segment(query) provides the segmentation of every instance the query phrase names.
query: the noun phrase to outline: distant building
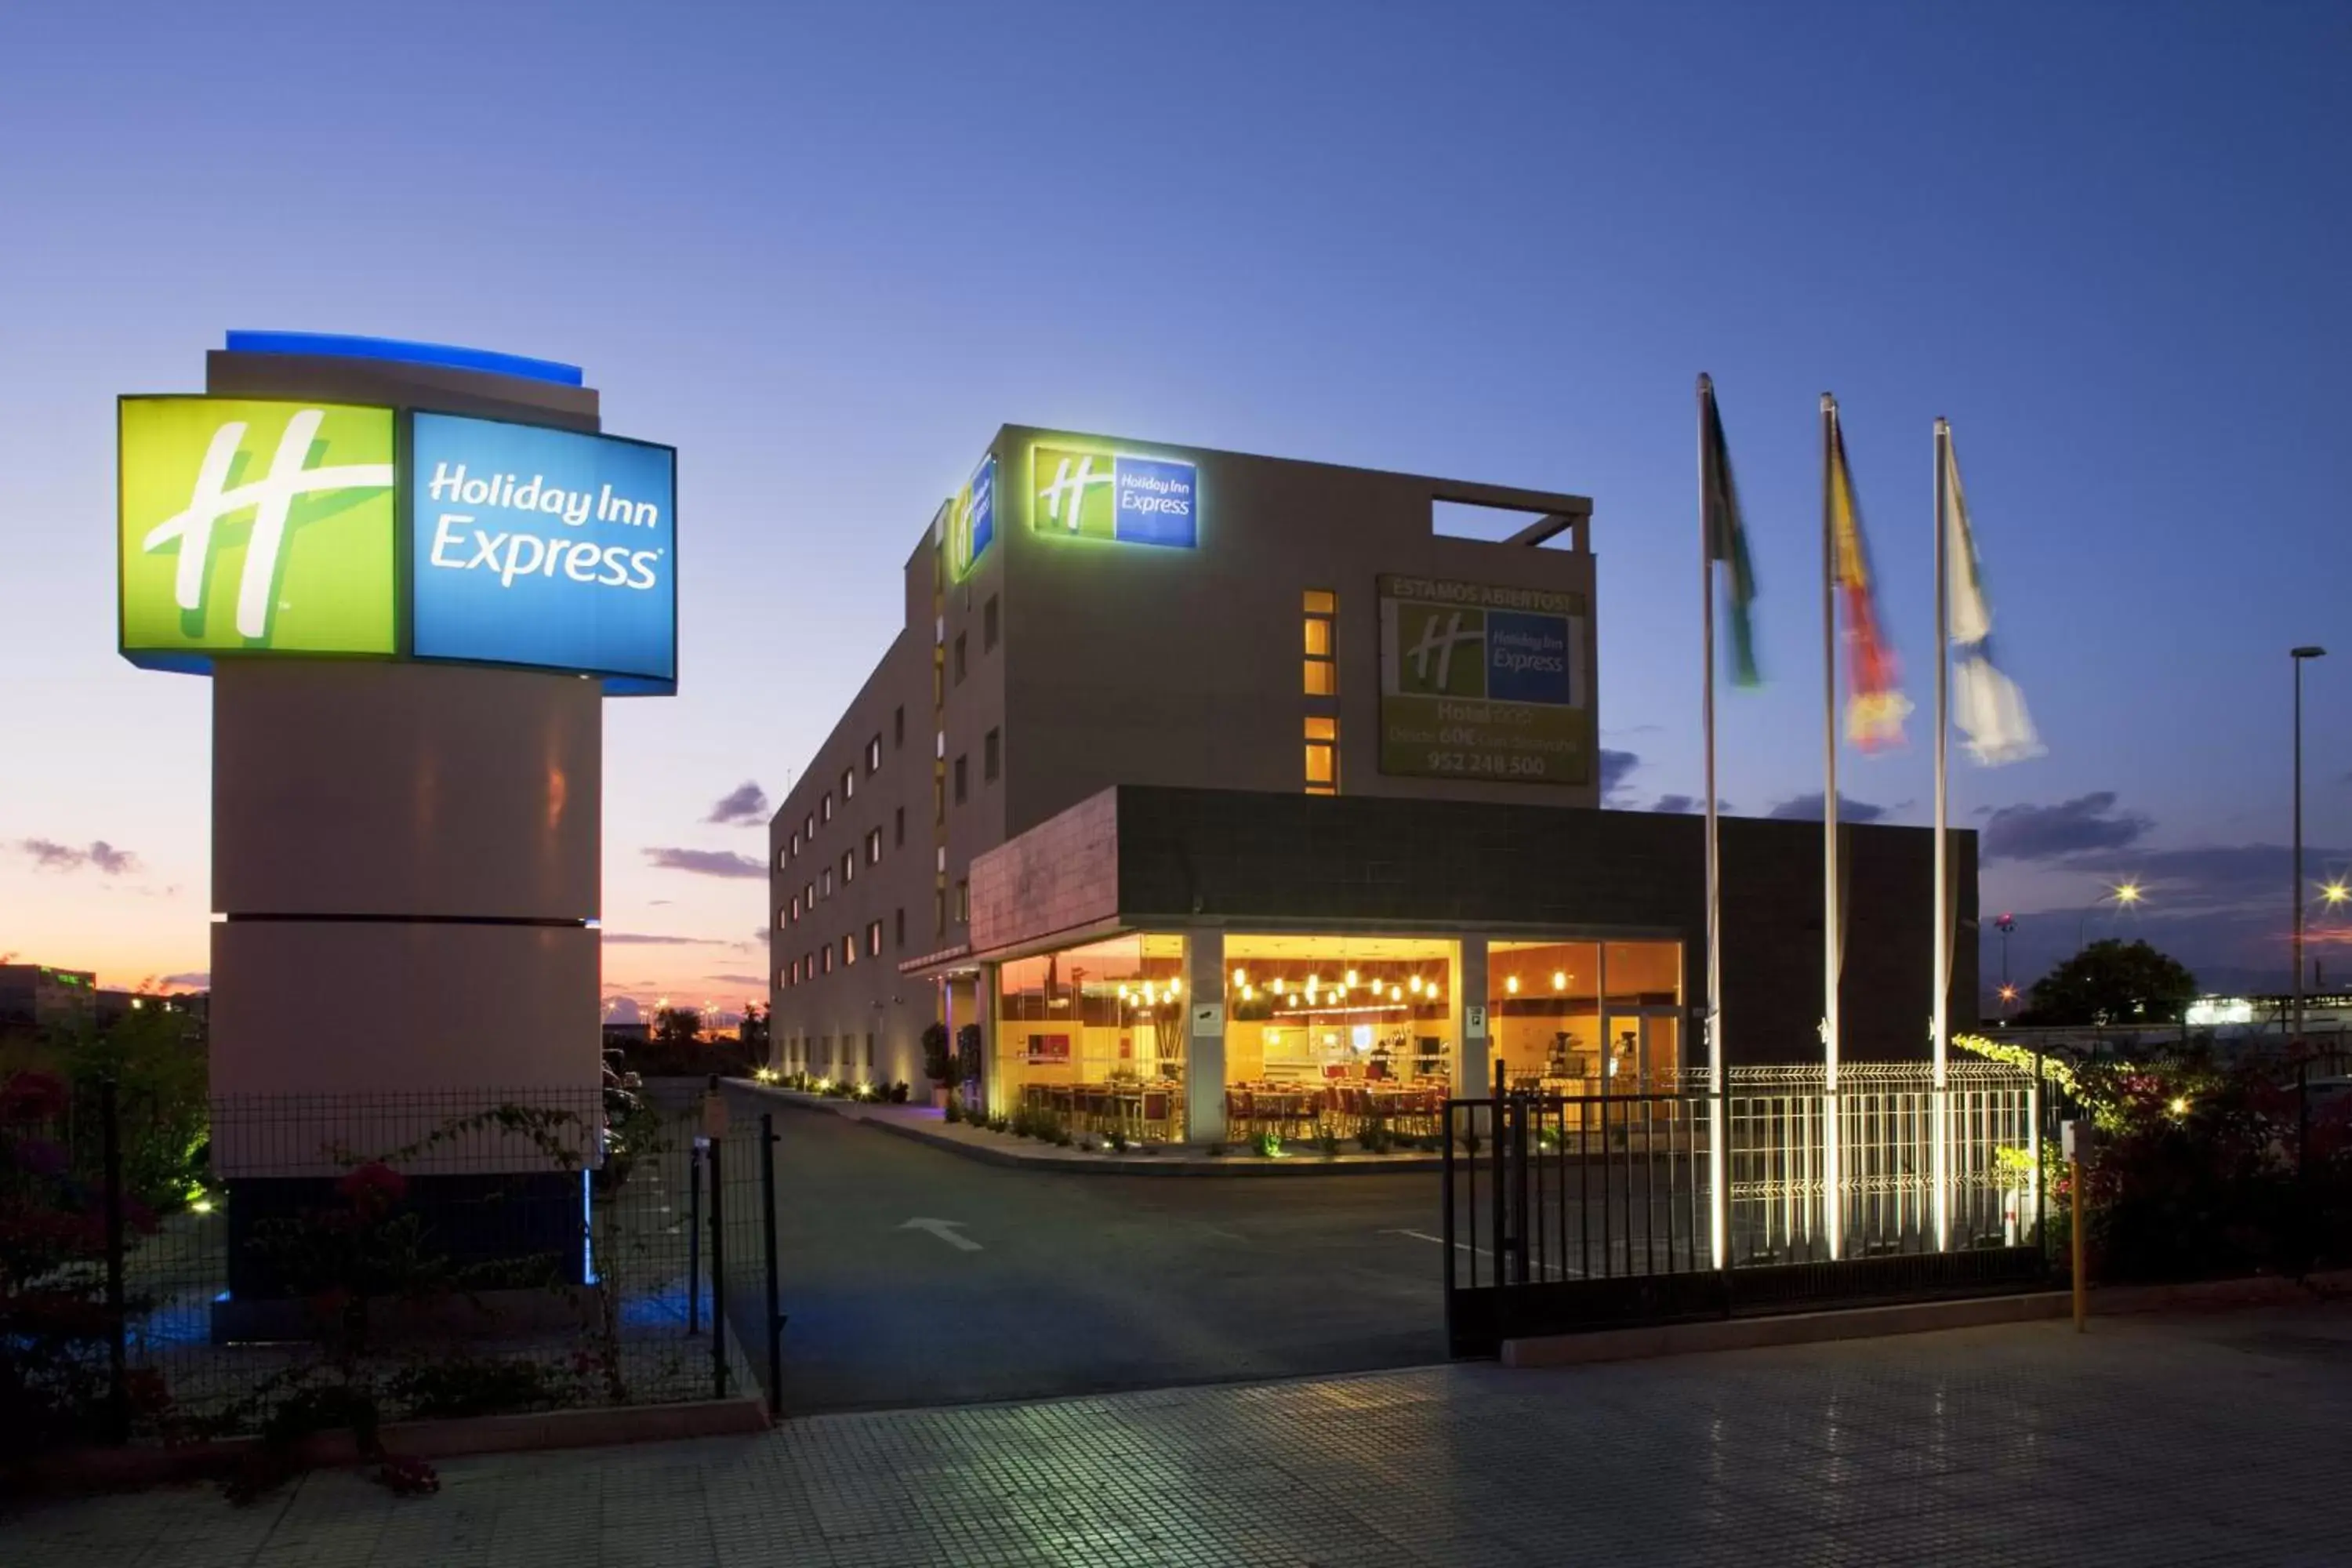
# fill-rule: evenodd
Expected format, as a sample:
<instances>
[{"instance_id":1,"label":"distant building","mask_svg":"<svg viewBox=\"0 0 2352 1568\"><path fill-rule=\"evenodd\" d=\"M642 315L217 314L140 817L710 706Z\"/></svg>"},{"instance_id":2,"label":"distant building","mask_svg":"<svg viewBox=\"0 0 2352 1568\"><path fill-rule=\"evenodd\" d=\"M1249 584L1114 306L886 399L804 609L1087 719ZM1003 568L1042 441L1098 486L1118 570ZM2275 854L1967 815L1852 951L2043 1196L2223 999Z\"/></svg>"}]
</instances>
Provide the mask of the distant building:
<instances>
[{"instance_id":1,"label":"distant building","mask_svg":"<svg viewBox=\"0 0 2352 1568\"><path fill-rule=\"evenodd\" d=\"M0 1022L47 1027L94 1021L99 1012L95 973L68 971L36 964L0 964Z\"/></svg>"}]
</instances>

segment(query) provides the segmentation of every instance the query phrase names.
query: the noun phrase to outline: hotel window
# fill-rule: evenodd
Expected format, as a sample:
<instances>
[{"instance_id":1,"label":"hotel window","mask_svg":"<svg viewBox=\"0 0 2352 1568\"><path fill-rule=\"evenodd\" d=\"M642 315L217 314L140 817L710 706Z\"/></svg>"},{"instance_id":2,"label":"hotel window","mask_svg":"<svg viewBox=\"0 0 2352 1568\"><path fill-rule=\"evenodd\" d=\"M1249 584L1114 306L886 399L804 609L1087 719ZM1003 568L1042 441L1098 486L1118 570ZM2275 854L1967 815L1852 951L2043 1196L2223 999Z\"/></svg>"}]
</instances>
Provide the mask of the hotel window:
<instances>
[{"instance_id":1,"label":"hotel window","mask_svg":"<svg viewBox=\"0 0 2352 1568\"><path fill-rule=\"evenodd\" d=\"M829 973L833 966L833 951L829 943L822 952L822 973Z\"/></svg>"},{"instance_id":2,"label":"hotel window","mask_svg":"<svg viewBox=\"0 0 2352 1568\"><path fill-rule=\"evenodd\" d=\"M776 869L782 870L787 865L791 857L789 850L780 846L776 853Z\"/></svg>"},{"instance_id":3,"label":"hotel window","mask_svg":"<svg viewBox=\"0 0 2352 1568\"><path fill-rule=\"evenodd\" d=\"M895 931L894 942L897 948L903 950L906 942L906 919L904 908L899 906L895 912Z\"/></svg>"},{"instance_id":4,"label":"hotel window","mask_svg":"<svg viewBox=\"0 0 2352 1568\"><path fill-rule=\"evenodd\" d=\"M826 792L821 798L820 815L823 821L828 823L832 820L834 813L834 797L831 792Z\"/></svg>"},{"instance_id":5,"label":"hotel window","mask_svg":"<svg viewBox=\"0 0 2352 1568\"><path fill-rule=\"evenodd\" d=\"M817 823L816 815L813 812L807 816L803 837L806 841L813 843L816 832Z\"/></svg>"},{"instance_id":6,"label":"hotel window","mask_svg":"<svg viewBox=\"0 0 2352 1568\"><path fill-rule=\"evenodd\" d=\"M866 860L869 865L878 864L882 855L883 840L881 828L877 827L869 831L866 839Z\"/></svg>"},{"instance_id":7,"label":"hotel window","mask_svg":"<svg viewBox=\"0 0 2352 1568\"><path fill-rule=\"evenodd\" d=\"M1314 795L1336 795L1339 791L1338 764L1338 720L1328 716L1307 716L1304 721L1305 763L1305 786L1307 793Z\"/></svg>"},{"instance_id":8,"label":"hotel window","mask_svg":"<svg viewBox=\"0 0 2352 1568\"><path fill-rule=\"evenodd\" d=\"M866 929L866 952L868 956L879 956L883 950L883 923L879 919L870 921Z\"/></svg>"},{"instance_id":9,"label":"hotel window","mask_svg":"<svg viewBox=\"0 0 2352 1568\"><path fill-rule=\"evenodd\" d=\"M944 824L946 816L946 796L944 777L935 771L934 781L934 824Z\"/></svg>"},{"instance_id":10,"label":"hotel window","mask_svg":"<svg viewBox=\"0 0 2352 1568\"><path fill-rule=\"evenodd\" d=\"M944 889L937 889L934 895L934 912L936 931L944 933L946 927L946 894Z\"/></svg>"},{"instance_id":11,"label":"hotel window","mask_svg":"<svg viewBox=\"0 0 2352 1568\"><path fill-rule=\"evenodd\" d=\"M822 874L820 887L821 895L829 898L834 891L834 874L832 868L828 867Z\"/></svg>"},{"instance_id":12,"label":"hotel window","mask_svg":"<svg viewBox=\"0 0 2352 1568\"><path fill-rule=\"evenodd\" d=\"M956 896L956 917L959 922L969 923L970 915L969 881L960 879L955 885Z\"/></svg>"},{"instance_id":13,"label":"hotel window","mask_svg":"<svg viewBox=\"0 0 2352 1568\"><path fill-rule=\"evenodd\" d=\"M813 912L816 899L816 884L813 879L805 886L802 900L803 908Z\"/></svg>"},{"instance_id":14,"label":"hotel window","mask_svg":"<svg viewBox=\"0 0 2352 1568\"><path fill-rule=\"evenodd\" d=\"M854 796L856 774L855 767L845 768L842 775L841 793L845 802Z\"/></svg>"},{"instance_id":15,"label":"hotel window","mask_svg":"<svg viewBox=\"0 0 2352 1568\"><path fill-rule=\"evenodd\" d=\"M777 973L777 984L779 988L787 988L797 980L797 961L789 969L780 969Z\"/></svg>"},{"instance_id":16,"label":"hotel window","mask_svg":"<svg viewBox=\"0 0 2352 1568\"><path fill-rule=\"evenodd\" d=\"M903 747L906 727L905 710L902 705L894 710L893 734L893 747Z\"/></svg>"},{"instance_id":17,"label":"hotel window","mask_svg":"<svg viewBox=\"0 0 2352 1568\"><path fill-rule=\"evenodd\" d=\"M868 1031L865 1037L865 1066L869 1071L875 1067L875 1035Z\"/></svg>"},{"instance_id":18,"label":"hotel window","mask_svg":"<svg viewBox=\"0 0 2352 1568\"><path fill-rule=\"evenodd\" d=\"M1329 697L1337 694L1336 633L1336 595L1328 590L1307 590L1304 595L1304 691L1308 696Z\"/></svg>"},{"instance_id":19,"label":"hotel window","mask_svg":"<svg viewBox=\"0 0 2352 1568\"><path fill-rule=\"evenodd\" d=\"M866 769L868 774L877 773L881 764L882 752L882 741L878 733L870 739L866 752Z\"/></svg>"},{"instance_id":20,"label":"hotel window","mask_svg":"<svg viewBox=\"0 0 2352 1568\"><path fill-rule=\"evenodd\" d=\"M968 797L968 757L960 754L954 761L954 798L957 805L964 804Z\"/></svg>"},{"instance_id":21,"label":"hotel window","mask_svg":"<svg viewBox=\"0 0 2352 1568\"><path fill-rule=\"evenodd\" d=\"M906 835L906 816L904 807L900 806L895 809L894 819L894 847L904 847Z\"/></svg>"},{"instance_id":22,"label":"hotel window","mask_svg":"<svg viewBox=\"0 0 2352 1568\"><path fill-rule=\"evenodd\" d=\"M968 671L967 647L967 636L960 632L955 638L953 646L953 666L955 684L960 685L964 681Z\"/></svg>"},{"instance_id":23,"label":"hotel window","mask_svg":"<svg viewBox=\"0 0 2352 1568\"><path fill-rule=\"evenodd\" d=\"M845 935L841 940L842 962L845 966L855 964L857 958L857 946L855 935Z\"/></svg>"},{"instance_id":24,"label":"hotel window","mask_svg":"<svg viewBox=\"0 0 2352 1568\"><path fill-rule=\"evenodd\" d=\"M983 780L989 782L994 782L999 776L1001 765L1001 731L992 729L984 736L983 757Z\"/></svg>"},{"instance_id":25,"label":"hotel window","mask_svg":"<svg viewBox=\"0 0 2352 1568\"><path fill-rule=\"evenodd\" d=\"M784 916L783 924L796 923L801 915L801 902L798 895L794 895L791 900Z\"/></svg>"},{"instance_id":26,"label":"hotel window","mask_svg":"<svg viewBox=\"0 0 2352 1568\"><path fill-rule=\"evenodd\" d=\"M857 860L855 848L843 851L840 863L842 884L845 887L854 880Z\"/></svg>"},{"instance_id":27,"label":"hotel window","mask_svg":"<svg viewBox=\"0 0 2352 1568\"><path fill-rule=\"evenodd\" d=\"M999 608L997 596L992 595L985 602L983 607L983 651L992 650L999 639Z\"/></svg>"}]
</instances>

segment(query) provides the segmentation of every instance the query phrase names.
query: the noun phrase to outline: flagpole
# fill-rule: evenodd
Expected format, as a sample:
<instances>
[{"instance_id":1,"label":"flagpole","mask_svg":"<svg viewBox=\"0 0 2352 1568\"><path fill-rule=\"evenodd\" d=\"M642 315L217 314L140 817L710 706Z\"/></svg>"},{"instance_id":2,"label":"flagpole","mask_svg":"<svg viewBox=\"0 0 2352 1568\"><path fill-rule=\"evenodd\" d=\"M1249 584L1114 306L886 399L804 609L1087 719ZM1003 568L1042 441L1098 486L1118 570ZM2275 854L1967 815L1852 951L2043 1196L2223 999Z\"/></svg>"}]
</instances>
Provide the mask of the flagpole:
<instances>
[{"instance_id":1,"label":"flagpole","mask_svg":"<svg viewBox=\"0 0 2352 1568\"><path fill-rule=\"evenodd\" d=\"M1935 634L1936 665L1934 769L1934 943L1932 1033L1933 1052L1935 1225L1938 1250L1949 1248L1951 1182L1948 1061L1948 1012L1952 939L1948 856L1948 483L1949 439L1948 422L1939 416L1935 423Z\"/></svg>"},{"instance_id":2,"label":"flagpole","mask_svg":"<svg viewBox=\"0 0 2352 1568\"><path fill-rule=\"evenodd\" d=\"M1833 497L1838 418L1834 396L1824 393L1821 399L1822 427L1822 575L1824 729L1824 1007L1822 1031L1824 1066L1823 1216L1831 1260L1842 1257L1843 1222L1840 1183L1839 1053L1840 925L1837 759L1835 586L1837 579Z\"/></svg>"},{"instance_id":3,"label":"flagpole","mask_svg":"<svg viewBox=\"0 0 2352 1568\"><path fill-rule=\"evenodd\" d=\"M1700 509L1702 530L1702 606L1705 837L1707 977L1706 1037L1711 1110L1708 1144L1710 1255L1714 1268L1727 1267L1727 1105L1721 998L1720 884L1716 761L1716 667L1714 614L1716 523L1710 458L1713 399L1711 378L1702 372L1697 380Z\"/></svg>"}]
</instances>

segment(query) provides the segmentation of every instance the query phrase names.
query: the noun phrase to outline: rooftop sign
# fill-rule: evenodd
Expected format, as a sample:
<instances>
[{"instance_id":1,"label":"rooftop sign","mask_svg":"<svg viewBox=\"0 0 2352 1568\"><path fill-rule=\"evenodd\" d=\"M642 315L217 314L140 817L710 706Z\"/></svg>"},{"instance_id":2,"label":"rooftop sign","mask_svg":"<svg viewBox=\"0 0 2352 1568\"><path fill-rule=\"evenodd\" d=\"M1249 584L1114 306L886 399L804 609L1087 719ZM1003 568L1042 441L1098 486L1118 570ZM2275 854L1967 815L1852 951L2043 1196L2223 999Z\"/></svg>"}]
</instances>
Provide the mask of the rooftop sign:
<instances>
[{"instance_id":1,"label":"rooftop sign","mask_svg":"<svg viewBox=\"0 0 2352 1568\"><path fill-rule=\"evenodd\" d=\"M1191 549L1198 543L1198 476L1192 462L1040 443L1031 449L1031 528L1033 532Z\"/></svg>"}]
</instances>

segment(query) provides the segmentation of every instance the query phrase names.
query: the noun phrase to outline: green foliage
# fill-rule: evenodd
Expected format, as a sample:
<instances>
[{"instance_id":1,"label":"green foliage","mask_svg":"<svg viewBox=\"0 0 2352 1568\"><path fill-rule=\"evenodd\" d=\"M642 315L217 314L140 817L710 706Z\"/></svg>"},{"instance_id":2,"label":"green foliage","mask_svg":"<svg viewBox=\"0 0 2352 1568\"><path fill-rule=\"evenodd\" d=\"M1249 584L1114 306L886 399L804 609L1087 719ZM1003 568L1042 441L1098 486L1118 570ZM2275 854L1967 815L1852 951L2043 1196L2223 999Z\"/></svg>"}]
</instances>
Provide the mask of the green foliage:
<instances>
[{"instance_id":1,"label":"green foliage","mask_svg":"<svg viewBox=\"0 0 2352 1568\"><path fill-rule=\"evenodd\" d=\"M1269 1159L1281 1157L1283 1152L1282 1140L1277 1133L1268 1131L1258 1133L1253 1141L1253 1147L1259 1156Z\"/></svg>"},{"instance_id":2,"label":"green foliage","mask_svg":"<svg viewBox=\"0 0 2352 1568\"><path fill-rule=\"evenodd\" d=\"M951 1094L947 1099L944 1109L944 1120L950 1123L959 1123L965 1120L964 1110L959 1096Z\"/></svg>"},{"instance_id":3,"label":"green foliage","mask_svg":"<svg viewBox=\"0 0 2352 1568\"><path fill-rule=\"evenodd\" d=\"M925 1076L935 1084L946 1086L956 1081L955 1059L950 1050L950 1034L945 1024L936 1021L925 1026L920 1037Z\"/></svg>"},{"instance_id":4,"label":"green foliage","mask_svg":"<svg viewBox=\"0 0 2352 1568\"><path fill-rule=\"evenodd\" d=\"M1375 1116L1368 1119L1359 1135L1358 1141L1364 1152L1375 1154L1387 1153L1395 1147L1397 1140L1384 1118Z\"/></svg>"},{"instance_id":5,"label":"green foliage","mask_svg":"<svg viewBox=\"0 0 2352 1568\"><path fill-rule=\"evenodd\" d=\"M1326 1159L1336 1159L1341 1151L1342 1141L1337 1131L1327 1124L1318 1121L1315 1138L1316 1145Z\"/></svg>"},{"instance_id":6,"label":"green foliage","mask_svg":"<svg viewBox=\"0 0 2352 1568\"><path fill-rule=\"evenodd\" d=\"M700 1038L702 1021L698 1010L684 1007L665 1007L656 1011L654 1037L665 1044L673 1046L696 1043Z\"/></svg>"},{"instance_id":7,"label":"green foliage","mask_svg":"<svg viewBox=\"0 0 2352 1568\"><path fill-rule=\"evenodd\" d=\"M2108 938L2090 944L2035 982L2029 992L2029 1007L2017 1021L2031 1025L2084 1026L2178 1022L2197 991L2194 976L2184 966L2143 941L2124 942Z\"/></svg>"}]
</instances>

